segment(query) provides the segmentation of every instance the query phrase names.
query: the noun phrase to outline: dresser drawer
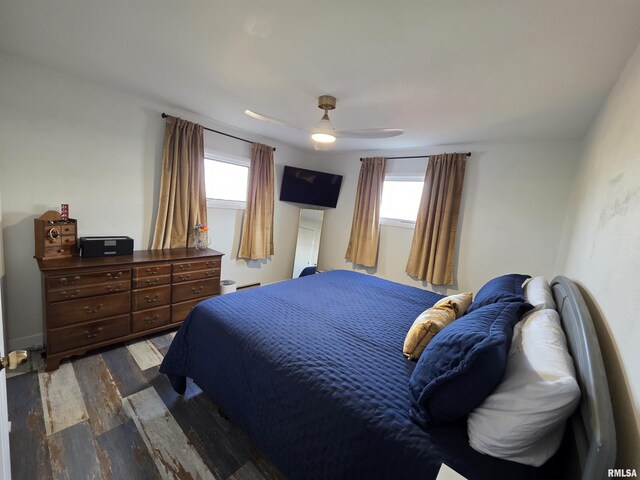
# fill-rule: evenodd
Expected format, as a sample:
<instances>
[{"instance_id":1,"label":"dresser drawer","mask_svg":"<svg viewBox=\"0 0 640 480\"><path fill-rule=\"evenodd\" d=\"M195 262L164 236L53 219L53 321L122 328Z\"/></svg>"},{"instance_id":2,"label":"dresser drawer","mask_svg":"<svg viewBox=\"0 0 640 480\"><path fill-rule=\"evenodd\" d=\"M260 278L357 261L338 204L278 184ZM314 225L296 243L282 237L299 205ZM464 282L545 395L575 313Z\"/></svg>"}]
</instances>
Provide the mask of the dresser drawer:
<instances>
[{"instance_id":1,"label":"dresser drawer","mask_svg":"<svg viewBox=\"0 0 640 480\"><path fill-rule=\"evenodd\" d=\"M133 289L142 288L146 288L156 286L170 284L171 275L160 275L162 276L138 277L133 279Z\"/></svg>"},{"instance_id":2,"label":"dresser drawer","mask_svg":"<svg viewBox=\"0 0 640 480\"><path fill-rule=\"evenodd\" d=\"M180 302L198 298L206 297L218 294L219 292L219 281L213 281L209 279L175 284L174 283L172 297L173 302Z\"/></svg>"},{"instance_id":3,"label":"dresser drawer","mask_svg":"<svg viewBox=\"0 0 640 480\"><path fill-rule=\"evenodd\" d=\"M171 311L169 305L163 307L151 309L139 312L133 313L132 318L132 332L139 332L155 328L170 323L170 317Z\"/></svg>"},{"instance_id":4,"label":"dresser drawer","mask_svg":"<svg viewBox=\"0 0 640 480\"><path fill-rule=\"evenodd\" d=\"M189 281L204 279L208 279L215 280L219 281L220 277L220 268L215 268L208 270L202 270L187 272L177 272L172 274L172 279L173 283L179 283Z\"/></svg>"},{"instance_id":5,"label":"dresser drawer","mask_svg":"<svg viewBox=\"0 0 640 480\"><path fill-rule=\"evenodd\" d=\"M62 233L61 232L60 225L43 224L41 228L42 236L45 246L60 245L61 242L60 237Z\"/></svg>"},{"instance_id":6,"label":"dresser drawer","mask_svg":"<svg viewBox=\"0 0 640 480\"><path fill-rule=\"evenodd\" d=\"M48 288L51 289L67 288L70 286L77 286L117 281L125 281L130 280L131 276L130 269L115 269L106 271L53 276L48 279Z\"/></svg>"},{"instance_id":7,"label":"dresser drawer","mask_svg":"<svg viewBox=\"0 0 640 480\"><path fill-rule=\"evenodd\" d=\"M162 286L133 291L132 310L135 311L147 309L169 304L171 300L171 286L169 285Z\"/></svg>"},{"instance_id":8,"label":"dresser drawer","mask_svg":"<svg viewBox=\"0 0 640 480\"><path fill-rule=\"evenodd\" d=\"M76 237L74 236L64 235L61 237L61 242L62 246L75 246L76 242Z\"/></svg>"},{"instance_id":9,"label":"dresser drawer","mask_svg":"<svg viewBox=\"0 0 640 480\"><path fill-rule=\"evenodd\" d=\"M48 321L48 328L56 328L78 323L129 313L130 309L130 291L106 295L82 299L65 301L49 304Z\"/></svg>"},{"instance_id":10,"label":"dresser drawer","mask_svg":"<svg viewBox=\"0 0 640 480\"><path fill-rule=\"evenodd\" d=\"M171 273L171 264L160 264L158 265L149 265L138 267L133 267L133 278L135 279L147 277L155 277L163 275L167 275Z\"/></svg>"},{"instance_id":11,"label":"dresser drawer","mask_svg":"<svg viewBox=\"0 0 640 480\"><path fill-rule=\"evenodd\" d=\"M48 331L47 338L46 352L55 353L97 343L106 340L128 335L129 333L129 314L69 327L66 327Z\"/></svg>"},{"instance_id":12,"label":"dresser drawer","mask_svg":"<svg viewBox=\"0 0 640 480\"><path fill-rule=\"evenodd\" d=\"M75 245L61 245L61 241L60 236L57 240L58 244L54 246L44 246L44 254L46 258L64 257L73 255L75 249Z\"/></svg>"},{"instance_id":13,"label":"dresser drawer","mask_svg":"<svg viewBox=\"0 0 640 480\"><path fill-rule=\"evenodd\" d=\"M75 236L76 232L76 224L74 223L68 223L64 224L61 224L57 226L58 229L61 235L66 235Z\"/></svg>"},{"instance_id":14,"label":"dresser drawer","mask_svg":"<svg viewBox=\"0 0 640 480\"><path fill-rule=\"evenodd\" d=\"M67 288L49 291L49 302L56 302L89 297L94 296L121 292L129 290L130 286L130 280L124 280L126 281L121 281L85 286L71 286Z\"/></svg>"},{"instance_id":15,"label":"dresser drawer","mask_svg":"<svg viewBox=\"0 0 640 480\"><path fill-rule=\"evenodd\" d=\"M205 299L198 299L179 303L175 303L171 305L171 323L179 322L183 321L191 310L194 307Z\"/></svg>"},{"instance_id":16,"label":"dresser drawer","mask_svg":"<svg viewBox=\"0 0 640 480\"><path fill-rule=\"evenodd\" d=\"M182 273L196 271L201 270L205 270L220 269L220 258L209 258L211 259L185 262L174 263L172 271L174 273Z\"/></svg>"}]
</instances>

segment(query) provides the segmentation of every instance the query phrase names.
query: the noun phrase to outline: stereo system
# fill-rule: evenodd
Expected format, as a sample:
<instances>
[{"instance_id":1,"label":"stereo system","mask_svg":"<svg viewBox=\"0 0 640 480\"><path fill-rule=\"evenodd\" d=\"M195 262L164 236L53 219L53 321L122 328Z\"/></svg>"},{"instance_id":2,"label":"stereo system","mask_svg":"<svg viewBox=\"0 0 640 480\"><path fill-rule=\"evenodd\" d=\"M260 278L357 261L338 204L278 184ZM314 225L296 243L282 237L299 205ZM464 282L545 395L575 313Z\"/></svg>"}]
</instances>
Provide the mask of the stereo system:
<instances>
[{"instance_id":1,"label":"stereo system","mask_svg":"<svg viewBox=\"0 0 640 480\"><path fill-rule=\"evenodd\" d=\"M133 255L134 243L132 238L125 236L95 236L93 237L83 237L79 238L80 255L85 258L94 257L101 257L127 255Z\"/></svg>"}]
</instances>

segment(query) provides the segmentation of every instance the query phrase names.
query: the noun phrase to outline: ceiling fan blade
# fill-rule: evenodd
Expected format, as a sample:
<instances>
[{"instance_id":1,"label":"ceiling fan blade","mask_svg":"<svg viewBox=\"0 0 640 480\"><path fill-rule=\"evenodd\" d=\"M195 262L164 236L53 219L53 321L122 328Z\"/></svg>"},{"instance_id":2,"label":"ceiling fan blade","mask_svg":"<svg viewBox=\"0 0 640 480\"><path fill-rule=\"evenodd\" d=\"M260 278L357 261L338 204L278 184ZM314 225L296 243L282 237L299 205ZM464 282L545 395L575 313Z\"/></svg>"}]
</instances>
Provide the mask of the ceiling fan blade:
<instances>
[{"instance_id":1,"label":"ceiling fan blade","mask_svg":"<svg viewBox=\"0 0 640 480\"><path fill-rule=\"evenodd\" d=\"M350 130L340 131L336 131L334 136L341 138L357 138L364 139L387 138L393 137L401 135L404 131L402 129L382 128L377 128L373 129Z\"/></svg>"},{"instance_id":2,"label":"ceiling fan blade","mask_svg":"<svg viewBox=\"0 0 640 480\"><path fill-rule=\"evenodd\" d=\"M286 127L298 129L307 131L306 130L288 123L284 121L265 115L246 109L244 113L249 116L255 119L267 122Z\"/></svg>"}]
</instances>

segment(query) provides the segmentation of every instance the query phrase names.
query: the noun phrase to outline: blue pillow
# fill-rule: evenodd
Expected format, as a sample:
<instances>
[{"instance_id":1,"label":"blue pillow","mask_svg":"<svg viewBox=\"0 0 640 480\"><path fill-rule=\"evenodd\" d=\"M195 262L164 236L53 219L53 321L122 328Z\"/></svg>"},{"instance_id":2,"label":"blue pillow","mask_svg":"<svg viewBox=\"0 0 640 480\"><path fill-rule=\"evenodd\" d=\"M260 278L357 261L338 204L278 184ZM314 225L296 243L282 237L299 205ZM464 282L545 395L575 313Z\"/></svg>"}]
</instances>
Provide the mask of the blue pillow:
<instances>
[{"instance_id":1,"label":"blue pillow","mask_svg":"<svg viewBox=\"0 0 640 480\"><path fill-rule=\"evenodd\" d=\"M476 294L473 302L467 310L468 313L489 304L501 302L525 302L524 291L522 285L525 280L530 277L529 275L515 274L509 274L494 278L486 283Z\"/></svg>"},{"instance_id":2,"label":"blue pillow","mask_svg":"<svg viewBox=\"0 0 640 480\"><path fill-rule=\"evenodd\" d=\"M411 418L422 427L450 422L465 416L485 399L497 385L504 374L514 326L525 312L534 307L527 303L515 302L501 302L485 306L449 324L432 339L418 361L409 382L409 391L411 407L410 412Z\"/></svg>"}]
</instances>

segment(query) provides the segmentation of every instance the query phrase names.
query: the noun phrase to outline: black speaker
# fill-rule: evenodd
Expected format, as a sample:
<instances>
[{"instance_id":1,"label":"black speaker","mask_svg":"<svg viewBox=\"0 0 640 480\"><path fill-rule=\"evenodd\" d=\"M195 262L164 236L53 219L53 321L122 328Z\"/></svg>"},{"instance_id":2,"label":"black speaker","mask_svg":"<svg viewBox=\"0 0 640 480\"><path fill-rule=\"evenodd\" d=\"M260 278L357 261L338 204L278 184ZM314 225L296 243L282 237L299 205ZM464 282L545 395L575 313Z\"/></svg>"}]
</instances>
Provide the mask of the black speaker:
<instances>
[{"instance_id":1,"label":"black speaker","mask_svg":"<svg viewBox=\"0 0 640 480\"><path fill-rule=\"evenodd\" d=\"M98 236L94 237L81 237L79 240L80 251L81 257L87 258L90 257L104 257L109 256L132 255L133 251L134 242L132 238L124 236Z\"/></svg>"}]
</instances>

